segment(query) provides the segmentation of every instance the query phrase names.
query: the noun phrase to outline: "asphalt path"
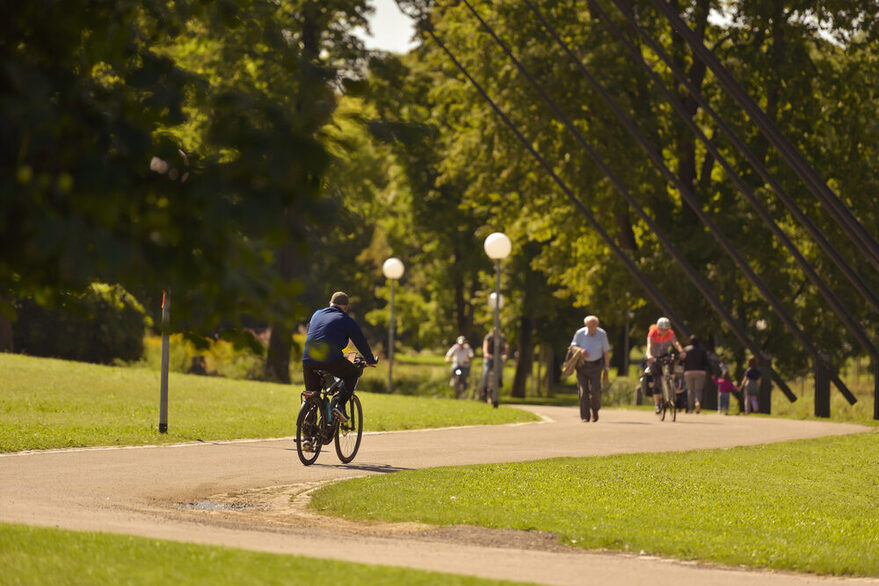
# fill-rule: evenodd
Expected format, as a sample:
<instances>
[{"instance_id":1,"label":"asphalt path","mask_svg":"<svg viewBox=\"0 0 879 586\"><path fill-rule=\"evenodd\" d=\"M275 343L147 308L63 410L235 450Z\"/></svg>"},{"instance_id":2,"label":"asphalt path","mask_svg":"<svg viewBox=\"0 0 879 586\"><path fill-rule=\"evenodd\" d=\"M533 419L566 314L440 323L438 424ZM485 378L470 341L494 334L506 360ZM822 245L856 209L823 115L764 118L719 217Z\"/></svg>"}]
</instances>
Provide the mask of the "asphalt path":
<instances>
[{"instance_id":1,"label":"asphalt path","mask_svg":"<svg viewBox=\"0 0 879 586\"><path fill-rule=\"evenodd\" d=\"M702 584L789 584L866 583L879 584L879 580L846 580L681 562L634 554L584 552L555 544L551 536L518 532L497 532L475 528L434 529L414 524L363 524L324 518L306 509L309 490L324 483L356 476L438 466L537 460L543 458L729 447L860 432L870 429L859 425L746 416L722 416L712 413L680 414L676 423L660 422L648 411L602 409L599 423L581 423L575 407L522 407L540 415L542 422L365 434L359 455L349 466L340 463L330 447L310 468L300 465L291 438L137 447L60 450L0 455L0 520L42 526L120 533L289 554L399 566L547 584L679 584L683 581Z\"/></svg>"}]
</instances>

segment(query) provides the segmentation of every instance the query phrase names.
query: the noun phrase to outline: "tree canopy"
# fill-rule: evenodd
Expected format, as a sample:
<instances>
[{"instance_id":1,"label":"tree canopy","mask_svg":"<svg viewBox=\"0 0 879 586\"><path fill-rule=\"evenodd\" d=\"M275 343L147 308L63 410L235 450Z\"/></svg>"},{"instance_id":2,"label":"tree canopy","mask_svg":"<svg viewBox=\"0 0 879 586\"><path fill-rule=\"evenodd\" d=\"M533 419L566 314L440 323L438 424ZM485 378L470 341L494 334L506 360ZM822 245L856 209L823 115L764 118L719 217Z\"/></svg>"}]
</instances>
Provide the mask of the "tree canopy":
<instances>
[{"instance_id":1,"label":"tree canopy","mask_svg":"<svg viewBox=\"0 0 879 586\"><path fill-rule=\"evenodd\" d=\"M59 293L98 281L119 283L136 293L170 288L178 310L176 328L203 332L257 322L289 329L338 289L348 289L372 339L384 338L388 317L382 261L398 255L407 266L397 297L402 341L413 348L441 347L463 333L476 345L491 325L486 295L493 289L493 267L481 248L485 235L502 230L514 240L513 256L503 263L504 328L522 353L533 353L533 343L562 348L587 312L598 314L615 337L630 323L632 338L639 341L660 312L626 268L429 35L435 33L609 232L616 243L680 313L688 328L743 360L746 351L648 227L472 13L488 23L732 314L787 374L802 373L810 361L788 329L685 201L689 195L814 341L837 362L863 350L742 193L737 175L873 340L877 335L875 313L706 109L709 103L871 289L879 290L876 271L673 28L652 0L522 1L434 3L427 0L402 0L398 3L417 18L420 44L405 56L366 51L352 30L367 23L369 2L293 0L67 2L40 1L18 5L0 27L0 188L4 194L0 213L0 301L28 296L48 305ZM677 0L674 7L875 238L879 224L874 195L879 185L879 91L879 6L857 0L746 2L734 0ZM658 168L606 101L629 118L675 178ZM574 62L541 21L541 14L576 55ZM692 131L693 124L712 141L709 149ZM585 66L607 99L582 72Z\"/></svg>"}]
</instances>

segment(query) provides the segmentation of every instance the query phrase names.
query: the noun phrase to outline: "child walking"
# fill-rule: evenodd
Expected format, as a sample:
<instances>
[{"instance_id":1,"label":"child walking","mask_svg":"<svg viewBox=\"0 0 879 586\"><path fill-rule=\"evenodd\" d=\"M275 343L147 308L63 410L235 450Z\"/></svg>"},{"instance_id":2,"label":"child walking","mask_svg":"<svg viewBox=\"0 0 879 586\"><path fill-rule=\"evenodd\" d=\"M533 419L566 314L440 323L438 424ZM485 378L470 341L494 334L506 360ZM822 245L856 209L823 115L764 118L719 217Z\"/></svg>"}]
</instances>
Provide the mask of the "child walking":
<instances>
[{"instance_id":1,"label":"child walking","mask_svg":"<svg viewBox=\"0 0 879 586\"><path fill-rule=\"evenodd\" d=\"M730 396L731 392L739 391L730 379L730 375L727 369L722 369L720 377L711 377L717 386L719 402L718 409L718 414L722 413L728 416L729 410Z\"/></svg>"}]
</instances>

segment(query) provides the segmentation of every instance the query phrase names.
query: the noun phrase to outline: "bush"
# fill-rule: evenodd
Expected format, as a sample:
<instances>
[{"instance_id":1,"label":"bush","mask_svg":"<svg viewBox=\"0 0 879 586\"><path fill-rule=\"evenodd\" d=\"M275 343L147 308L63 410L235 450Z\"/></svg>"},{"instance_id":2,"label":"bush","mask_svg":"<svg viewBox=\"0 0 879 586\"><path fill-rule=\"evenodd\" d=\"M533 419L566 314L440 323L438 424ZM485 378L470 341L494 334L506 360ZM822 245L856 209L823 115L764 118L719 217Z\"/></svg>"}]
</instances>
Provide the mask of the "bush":
<instances>
[{"instance_id":1,"label":"bush","mask_svg":"<svg viewBox=\"0 0 879 586\"><path fill-rule=\"evenodd\" d=\"M181 334L174 334L169 337L169 371L175 372L210 375L242 380L265 380L264 370L265 352L256 353L247 348L237 348L233 343L223 339L207 340L207 347L199 348ZM161 350L162 340L161 336L149 336L144 339L145 349L143 361L148 368L158 371L161 367ZM203 369L202 373L192 367L198 363Z\"/></svg>"},{"instance_id":2,"label":"bush","mask_svg":"<svg viewBox=\"0 0 879 586\"><path fill-rule=\"evenodd\" d=\"M51 357L96 363L108 364L117 360L128 361L139 360L143 354L143 338L150 321L140 303L121 286L94 282L84 293L67 295L60 307L51 309L43 308L31 299L18 300L16 307L18 316L14 328L14 343L16 352L37 356Z\"/></svg>"}]
</instances>

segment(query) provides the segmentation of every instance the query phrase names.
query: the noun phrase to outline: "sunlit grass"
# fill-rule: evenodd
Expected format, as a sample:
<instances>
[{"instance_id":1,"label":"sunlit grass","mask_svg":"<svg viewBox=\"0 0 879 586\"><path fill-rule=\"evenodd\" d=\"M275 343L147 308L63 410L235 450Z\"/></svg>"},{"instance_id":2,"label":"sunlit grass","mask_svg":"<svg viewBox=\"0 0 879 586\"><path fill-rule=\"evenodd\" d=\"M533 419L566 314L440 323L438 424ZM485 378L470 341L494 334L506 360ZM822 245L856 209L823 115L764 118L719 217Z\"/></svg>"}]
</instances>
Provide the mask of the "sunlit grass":
<instances>
[{"instance_id":1,"label":"sunlit grass","mask_svg":"<svg viewBox=\"0 0 879 586\"><path fill-rule=\"evenodd\" d=\"M237 380L172 373L169 378L168 434L158 434L160 372L144 368L113 367L0 353L0 451L105 445L135 445L188 441L291 436L295 434L295 418L299 407L301 386ZM378 394L361 392L366 429L375 431L480 424L496 424L533 420L537 417L520 410L507 408L494 409L478 402Z\"/></svg>"},{"instance_id":2,"label":"sunlit grass","mask_svg":"<svg viewBox=\"0 0 879 586\"><path fill-rule=\"evenodd\" d=\"M71 531L0 524L0 584L38 586L88 585L93 586L180 584L209 584L213 586L308 584L312 586L334 586L338 584L373 585L482 585L512 583L451 574L258 552L222 547L199 545L121 535Z\"/></svg>"},{"instance_id":3,"label":"sunlit grass","mask_svg":"<svg viewBox=\"0 0 879 586\"><path fill-rule=\"evenodd\" d=\"M556 533L562 542L585 548L653 553L687 559L828 574L879 575L879 432L751 447L678 453L641 454L429 469L362 478L325 487L316 492L311 505L322 513L362 519L547 531Z\"/></svg>"}]
</instances>

